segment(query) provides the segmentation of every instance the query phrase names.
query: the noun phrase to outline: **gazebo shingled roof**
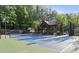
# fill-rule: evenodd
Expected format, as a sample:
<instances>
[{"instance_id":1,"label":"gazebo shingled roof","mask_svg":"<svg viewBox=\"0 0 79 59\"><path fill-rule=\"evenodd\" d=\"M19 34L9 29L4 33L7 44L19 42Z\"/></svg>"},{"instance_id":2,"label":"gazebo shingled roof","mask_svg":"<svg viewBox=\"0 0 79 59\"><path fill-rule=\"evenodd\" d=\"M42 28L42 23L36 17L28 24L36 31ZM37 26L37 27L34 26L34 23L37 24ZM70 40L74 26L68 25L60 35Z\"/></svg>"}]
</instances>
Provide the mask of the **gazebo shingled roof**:
<instances>
[{"instance_id":1,"label":"gazebo shingled roof","mask_svg":"<svg viewBox=\"0 0 79 59\"><path fill-rule=\"evenodd\" d=\"M47 21L43 21L45 22L49 25L56 25L57 23L57 21L55 20L51 20Z\"/></svg>"}]
</instances>

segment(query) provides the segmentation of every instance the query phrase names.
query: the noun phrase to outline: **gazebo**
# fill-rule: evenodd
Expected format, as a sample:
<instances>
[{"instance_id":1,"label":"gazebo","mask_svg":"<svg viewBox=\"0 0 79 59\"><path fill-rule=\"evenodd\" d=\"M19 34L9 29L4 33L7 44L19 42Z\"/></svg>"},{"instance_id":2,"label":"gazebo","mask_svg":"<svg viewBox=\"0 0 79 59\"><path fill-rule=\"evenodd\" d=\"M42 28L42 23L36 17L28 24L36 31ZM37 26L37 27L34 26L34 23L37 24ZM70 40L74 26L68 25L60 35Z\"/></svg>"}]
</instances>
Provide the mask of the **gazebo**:
<instances>
[{"instance_id":1,"label":"gazebo","mask_svg":"<svg viewBox=\"0 0 79 59\"><path fill-rule=\"evenodd\" d=\"M58 27L57 21L55 20L51 20L45 21L47 20L43 21L42 20L40 27L39 26L39 31L44 34L52 34L56 32Z\"/></svg>"}]
</instances>

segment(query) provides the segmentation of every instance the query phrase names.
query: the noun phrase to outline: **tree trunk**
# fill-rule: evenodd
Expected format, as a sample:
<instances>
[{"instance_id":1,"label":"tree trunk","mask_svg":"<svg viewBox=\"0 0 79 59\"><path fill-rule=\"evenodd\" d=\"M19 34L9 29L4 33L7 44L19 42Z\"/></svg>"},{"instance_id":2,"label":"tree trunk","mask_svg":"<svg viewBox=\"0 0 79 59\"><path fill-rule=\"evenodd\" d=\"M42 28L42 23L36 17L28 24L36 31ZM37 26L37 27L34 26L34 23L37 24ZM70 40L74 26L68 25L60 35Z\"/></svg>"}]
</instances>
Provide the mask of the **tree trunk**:
<instances>
[{"instance_id":1,"label":"tree trunk","mask_svg":"<svg viewBox=\"0 0 79 59\"><path fill-rule=\"evenodd\" d=\"M70 21L69 26L69 36L73 36L74 34L74 26Z\"/></svg>"},{"instance_id":2,"label":"tree trunk","mask_svg":"<svg viewBox=\"0 0 79 59\"><path fill-rule=\"evenodd\" d=\"M60 34L62 35L64 31L64 28L62 22L60 25Z\"/></svg>"}]
</instances>

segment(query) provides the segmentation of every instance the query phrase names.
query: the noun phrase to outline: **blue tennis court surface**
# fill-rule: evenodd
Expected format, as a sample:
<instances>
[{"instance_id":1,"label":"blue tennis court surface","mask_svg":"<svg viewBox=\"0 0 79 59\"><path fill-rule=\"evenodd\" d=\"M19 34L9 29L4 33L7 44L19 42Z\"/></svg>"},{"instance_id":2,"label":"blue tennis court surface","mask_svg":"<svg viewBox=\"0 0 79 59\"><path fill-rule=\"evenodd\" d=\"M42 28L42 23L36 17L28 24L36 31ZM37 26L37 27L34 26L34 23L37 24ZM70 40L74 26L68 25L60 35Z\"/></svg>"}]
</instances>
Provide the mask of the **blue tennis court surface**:
<instances>
[{"instance_id":1,"label":"blue tennis court surface","mask_svg":"<svg viewBox=\"0 0 79 59\"><path fill-rule=\"evenodd\" d=\"M66 45L70 43L68 41L65 45L63 42L68 40L70 37L67 35L53 36L55 35L32 35L26 34L24 35L20 35L16 36L17 40L22 40L28 42L33 43L46 47L56 49L59 51L63 50L66 46Z\"/></svg>"}]
</instances>

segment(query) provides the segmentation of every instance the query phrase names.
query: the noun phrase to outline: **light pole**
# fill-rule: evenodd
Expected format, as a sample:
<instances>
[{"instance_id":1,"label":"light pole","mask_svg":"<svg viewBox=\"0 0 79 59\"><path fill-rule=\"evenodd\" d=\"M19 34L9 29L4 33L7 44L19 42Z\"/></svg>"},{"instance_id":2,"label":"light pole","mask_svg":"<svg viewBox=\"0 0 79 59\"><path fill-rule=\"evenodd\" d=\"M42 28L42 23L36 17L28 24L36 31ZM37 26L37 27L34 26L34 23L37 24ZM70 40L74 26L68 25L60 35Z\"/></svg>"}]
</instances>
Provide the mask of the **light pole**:
<instances>
[{"instance_id":1,"label":"light pole","mask_svg":"<svg viewBox=\"0 0 79 59\"><path fill-rule=\"evenodd\" d=\"M0 40L1 38L1 20L0 22Z\"/></svg>"},{"instance_id":2,"label":"light pole","mask_svg":"<svg viewBox=\"0 0 79 59\"><path fill-rule=\"evenodd\" d=\"M5 40L6 38L6 16L5 12L3 13L4 17L3 20L4 24L4 28Z\"/></svg>"},{"instance_id":3,"label":"light pole","mask_svg":"<svg viewBox=\"0 0 79 59\"><path fill-rule=\"evenodd\" d=\"M5 27L4 30L5 38L6 40L6 19L4 17L3 21L5 25L3 26Z\"/></svg>"}]
</instances>

